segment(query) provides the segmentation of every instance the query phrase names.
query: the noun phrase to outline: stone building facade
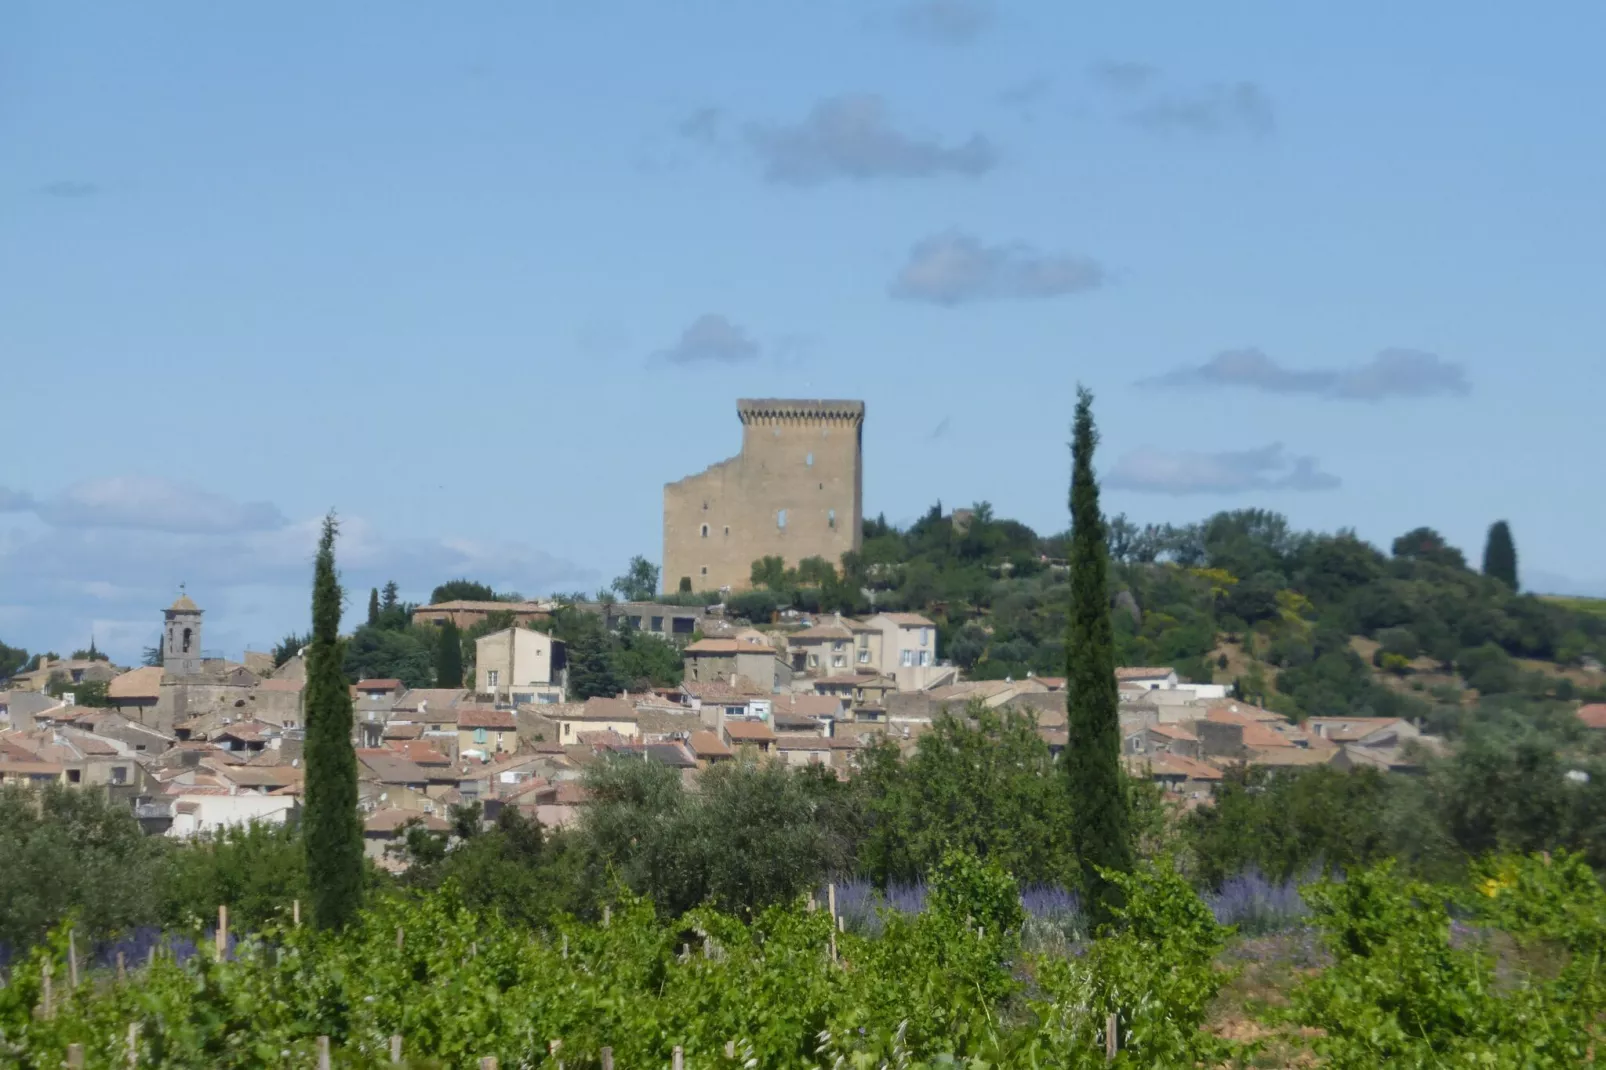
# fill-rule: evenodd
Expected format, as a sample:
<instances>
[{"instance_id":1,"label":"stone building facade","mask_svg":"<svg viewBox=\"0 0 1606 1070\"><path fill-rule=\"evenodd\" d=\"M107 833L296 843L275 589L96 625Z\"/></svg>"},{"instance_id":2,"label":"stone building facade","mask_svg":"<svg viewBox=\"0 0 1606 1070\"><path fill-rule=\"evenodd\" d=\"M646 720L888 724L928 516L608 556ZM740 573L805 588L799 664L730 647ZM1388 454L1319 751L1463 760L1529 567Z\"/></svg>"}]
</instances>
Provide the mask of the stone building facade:
<instances>
[{"instance_id":1,"label":"stone building facade","mask_svg":"<svg viewBox=\"0 0 1606 1070\"><path fill-rule=\"evenodd\" d=\"M749 587L752 563L765 556L780 556L790 568L815 555L838 567L843 553L860 548L862 525L862 431L865 408L863 401L832 400L746 399L737 402L744 435L739 455L664 487L663 590L740 590Z\"/></svg>"}]
</instances>

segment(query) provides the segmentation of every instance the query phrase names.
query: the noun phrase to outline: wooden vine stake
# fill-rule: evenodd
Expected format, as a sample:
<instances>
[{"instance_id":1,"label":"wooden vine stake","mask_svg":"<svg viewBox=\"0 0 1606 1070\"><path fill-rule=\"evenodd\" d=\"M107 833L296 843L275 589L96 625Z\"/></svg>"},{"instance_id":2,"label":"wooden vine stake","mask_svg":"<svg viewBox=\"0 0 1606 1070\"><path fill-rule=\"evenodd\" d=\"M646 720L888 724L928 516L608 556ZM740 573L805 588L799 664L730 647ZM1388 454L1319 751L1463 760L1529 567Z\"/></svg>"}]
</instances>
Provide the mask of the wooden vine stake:
<instances>
[{"instance_id":1,"label":"wooden vine stake","mask_svg":"<svg viewBox=\"0 0 1606 1070\"><path fill-rule=\"evenodd\" d=\"M84 1067L84 1050L82 1044L72 1043L67 1046L65 1066L79 1070Z\"/></svg>"},{"instance_id":2,"label":"wooden vine stake","mask_svg":"<svg viewBox=\"0 0 1606 1070\"><path fill-rule=\"evenodd\" d=\"M318 1070L331 1070L330 1038L326 1035L320 1035L317 1039L317 1064Z\"/></svg>"},{"instance_id":3,"label":"wooden vine stake","mask_svg":"<svg viewBox=\"0 0 1606 1070\"><path fill-rule=\"evenodd\" d=\"M116 956L116 975L119 983L123 982L126 978L126 970L125 955L123 951L119 950Z\"/></svg>"},{"instance_id":4,"label":"wooden vine stake","mask_svg":"<svg viewBox=\"0 0 1606 1070\"><path fill-rule=\"evenodd\" d=\"M217 960L221 962L226 958L228 946L228 909L226 905L218 905L218 924L215 937L215 948Z\"/></svg>"},{"instance_id":5,"label":"wooden vine stake","mask_svg":"<svg viewBox=\"0 0 1606 1070\"><path fill-rule=\"evenodd\" d=\"M131 1022L128 1028L127 1037L127 1060L129 1068L136 1068L138 1063L138 1046L140 1027L139 1022Z\"/></svg>"},{"instance_id":6,"label":"wooden vine stake","mask_svg":"<svg viewBox=\"0 0 1606 1070\"><path fill-rule=\"evenodd\" d=\"M562 1047L562 1043L561 1039L555 1039L549 1042L549 1056L556 1064L559 1070L563 1070L564 1063L559 1057Z\"/></svg>"},{"instance_id":7,"label":"wooden vine stake","mask_svg":"<svg viewBox=\"0 0 1606 1070\"><path fill-rule=\"evenodd\" d=\"M402 950L404 947L404 928L399 926L398 926L396 934L396 946L398 950Z\"/></svg>"},{"instance_id":8,"label":"wooden vine stake","mask_svg":"<svg viewBox=\"0 0 1606 1070\"><path fill-rule=\"evenodd\" d=\"M734 1040L725 1042L725 1055L728 1060L734 1060L736 1056L736 1044Z\"/></svg>"},{"instance_id":9,"label":"wooden vine stake","mask_svg":"<svg viewBox=\"0 0 1606 1070\"><path fill-rule=\"evenodd\" d=\"M402 1060L402 1036L398 1034L392 1034L389 1040L390 1063L394 1064L399 1064Z\"/></svg>"},{"instance_id":10,"label":"wooden vine stake","mask_svg":"<svg viewBox=\"0 0 1606 1070\"><path fill-rule=\"evenodd\" d=\"M672 1070L684 1070L684 1055L683 1048L677 1045L672 1050Z\"/></svg>"},{"instance_id":11,"label":"wooden vine stake","mask_svg":"<svg viewBox=\"0 0 1606 1070\"><path fill-rule=\"evenodd\" d=\"M75 991L78 986L79 979L78 974L78 961L76 953L75 929L69 929L68 963L69 985L71 991Z\"/></svg>"},{"instance_id":12,"label":"wooden vine stake","mask_svg":"<svg viewBox=\"0 0 1606 1070\"><path fill-rule=\"evenodd\" d=\"M610 927L611 917L611 905L604 905L603 910L602 923L604 928Z\"/></svg>"},{"instance_id":13,"label":"wooden vine stake","mask_svg":"<svg viewBox=\"0 0 1606 1070\"><path fill-rule=\"evenodd\" d=\"M153 967L156 959L157 948L154 943L148 948L147 961L147 969Z\"/></svg>"},{"instance_id":14,"label":"wooden vine stake","mask_svg":"<svg viewBox=\"0 0 1606 1070\"><path fill-rule=\"evenodd\" d=\"M498 1059L494 1056L481 1057L478 1064L480 1070L498 1070Z\"/></svg>"},{"instance_id":15,"label":"wooden vine stake","mask_svg":"<svg viewBox=\"0 0 1606 1070\"><path fill-rule=\"evenodd\" d=\"M1109 1013L1106 1018L1105 1041L1105 1056L1107 1062L1115 1062L1119 1046L1118 1029L1118 1019L1116 1013Z\"/></svg>"},{"instance_id":16,"label":"wooden vine stake","mask_svg":"<svg viewBox=\"0 0 1606 1070\"><path fill-rule=\"evenodd\" d=\"M613 1051L611 1047L604 1047L600 1049L600 1058L601 1070L614 1070Z\"/></svg>"},{"instance_id":17,"label":"wooden vine stake","mask_svg":"<svg viewBox=\"0 0 1606 1070\"><path fill-rule=\"evenodd\" d=\"M39 1007L39 1016L47 1021L53 1017L54 1010L53 1001L53 965L47 959L42 968L42 1001Z\"/></svg>"},{"instance_id":18,"label":"wooden vine stake","mask_svg":"<svg viewBox=\"0 0 1606 1070\"><path fill-rule=\"evenodd\" d=\"M292 916L293 926L299 927L300 923L300 903L298 898L293 900L292 905Z\"/></svg>"}]
</instances>

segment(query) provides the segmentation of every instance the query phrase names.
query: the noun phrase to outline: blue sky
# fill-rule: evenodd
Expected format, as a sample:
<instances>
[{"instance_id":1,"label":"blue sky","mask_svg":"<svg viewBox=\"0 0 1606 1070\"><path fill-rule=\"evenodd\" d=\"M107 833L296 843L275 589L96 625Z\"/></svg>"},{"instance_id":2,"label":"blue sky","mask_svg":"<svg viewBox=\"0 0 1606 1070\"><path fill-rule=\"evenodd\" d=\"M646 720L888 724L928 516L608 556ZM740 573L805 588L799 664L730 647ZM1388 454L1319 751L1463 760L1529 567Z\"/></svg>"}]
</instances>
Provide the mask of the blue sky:
<instances>
[{"instance_id":1,"label":"blue sky","mask_svg":"<svg viewBox=\"0 0 1606 1070\"><path fill-rule=\"evenodd\" d=\"M1526 577L1538 587L1606 591L1598 413L1606 374L1606 141L1600 137L1606 9L1595 4L1093 5L955 0L827 2L96 4L22 1L0 10L0 364L7 448L0 455L0 639L40 650L98 641L119 658L134 659L181 580L209 611L207 645L233 655L303 626L315 520L332 505L347 519L341 562L355 595L393 575L411 598L460 573L530 593L596 588L636 553L659 556L661 486L736 451L738 396L864 398L867 507L896 521L981 498L1045 531L1064 527L1067 420L1078 380L1097 392L1107 507L1141 520L1191 521L1223 507L1274 507L1305 528L1353 527L1376 542L1428 523L1476 556L1491 519L1511 520Z\"/></svg>"}]
</instances>

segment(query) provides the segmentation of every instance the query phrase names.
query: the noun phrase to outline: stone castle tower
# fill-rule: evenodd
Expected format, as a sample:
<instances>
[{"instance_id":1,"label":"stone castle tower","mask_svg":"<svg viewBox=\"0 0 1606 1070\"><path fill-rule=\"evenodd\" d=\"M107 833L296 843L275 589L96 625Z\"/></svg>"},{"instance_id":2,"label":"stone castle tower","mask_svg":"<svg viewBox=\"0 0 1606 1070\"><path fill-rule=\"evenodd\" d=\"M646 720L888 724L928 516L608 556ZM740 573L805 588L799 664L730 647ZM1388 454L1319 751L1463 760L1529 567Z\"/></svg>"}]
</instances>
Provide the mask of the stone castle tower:
<instances>
[{"instance_id":1,"label":"stone castle tower","mask_svg":"<svg viewBox=\"0 0 1606 1070\"><path fill-rule=\"evenodd\" d=\"M165 623L163 642L163 666L166 676L185 677L199 675L203 670L201 638L201 620L203 612L181 589L181 595L173 605L164 611Z\"/></svg>"},{"instance_id":2,"label":"stone castle tower","mask_svg":"<svg viewBox=\"0 0 1606 1070\"><path fill-rule=\"evenodd\" d=\"M742 452L701 472L665 486L662 586L666 592L748 588L753 561L766 556L781 556L789 567L816 555L839 567L841 555L862 545L862 431L865 409L863 401L834 400L744 399L736 404L743 429Z\"/></svg>"}]
</instances>

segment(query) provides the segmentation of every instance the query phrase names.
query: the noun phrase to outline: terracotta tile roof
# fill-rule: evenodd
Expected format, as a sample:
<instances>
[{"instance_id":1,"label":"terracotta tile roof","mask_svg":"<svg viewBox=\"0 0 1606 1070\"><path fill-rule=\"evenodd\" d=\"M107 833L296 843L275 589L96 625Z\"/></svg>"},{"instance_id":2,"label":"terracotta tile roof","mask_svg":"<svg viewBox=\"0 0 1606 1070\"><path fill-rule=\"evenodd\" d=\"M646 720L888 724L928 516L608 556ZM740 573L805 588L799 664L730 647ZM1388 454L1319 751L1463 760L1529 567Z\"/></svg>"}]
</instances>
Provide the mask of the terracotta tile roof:
<instances>
[{"instance_id":1,"label":"terracotta tile roof","mask_svg":"<svg viewBox=\"0 0 1606 1070\"><path fill-rule=\"evenodd\" d=\"M1336 742L1353 742L1373 733L1402 723L1402 718L1374 717L1311 717L1304 723L1316 736Z\"/></svg>"},{"instance_id":2,"label":"terracotta tile roof","mask_svg":"<svg viewBox=\"0 0 1606 1070\"><path fill-rule=\"evenodd\" d=\"M1167 738L1181 741L1198 742L1197 736L1185 727L1175 724L1156 723L1145 726L1148 730Z\"/></svg>"},{"instance_id":3,"label":"terracotta tile roof","mask_svg":"<svg viewBox=\"0 0 1606 1070\"><path fill-rule=\"evenodd\" d=\"M711 702L719 702L748 699L763 696L757 689L747 686L734 686L729 683L717 681L709 682L685 682L681 688L687 695Z\"/></svg>"},{"instance_id":4,"label":"terracotta tile roof","mask_svg":"<svg viewBox=\"0 0 1606 1070\"><path fill-rule=\"evenodd\" d=\"M935 623L921 614L913 613L883 613L876 615L897 625L905 627L936 627Z\"/></svg>"},{"instance_id":5,"label":"terracotta tile roof","mask_svg":"<svg viewBox=\"0 0 1606 1070\"><path fill-rule=\"evenodd\" d=\"M1289 720L1286 716L1242 702L1225 702L1211 706L1207 713L1207 719L1221 723L1273 723L1288 724Z\"/></svg>"},{"instance_id":6,"label":"terracotta tile roof","mask_svg":"<svg viewBox=\"0 0 1606 1070\"><path fill-rule=\"evenodd\" d=\"M1052 691L1059 690L1063 690L1068 679L1064 677L1040 676L1033 677Z\"/></svg>"},{"instance_id":7,"label":"terracotta tile roof","mask_svg":"<svg viewBox=\"0 0 1606 1070\"><path fill-rule=\"evenodd\" d=\"M629 747L633 743L631 739L611 729L599 730L575 733L576 742L581 745L595 748L616 749Z\"/></svg>"},{"instance_id":8,"label":"terracotta tile roof","mask_svg":"<svg viewBox=\"0 0 1606 1070\"><path fill-rule=\"evenodd\" d=\"M404 693L396 703L394 709L398 712L417 711L421 702L426 703L426 718L449 710L468 694L467 689L410 689Z\"/></svg>"},{"instance_id":9,"label":"terracotta tile roof","mask_svg":"<svg viewBox=\"0 0 1606 1070\"><path fill-rule=\"evenodd\" d=\"M466 600L454 600L445 602L416 607L414 613L433 611L469 611L531 613L549 613L552 608L551 604L526 601L522 602Z\"/></svg>"},{"instance_id":10,"label":"terracotta tile roof","mask_svg":"<svg viewBox=\"0 0 1606 1070\"><path fill-rule=\"evenodd\" d=\"M772 646L735 639L721 638L705 638L686 646L683 652L693 654L726 654L745 653L776 654L775 650Z\"/></svg>"},{"instance_id":11,"label":"terracotta tile roof","mask_svg":"<svg viewBox=\"0 0 1606 1070\"><path fill-rule=\"evenodd\" d=\"M1158 754L1126 756L1123 761L1129 772L1135 775L1145 775L1148 771L1160 775L1179 775L1195 780L1213 781L1223 779L1220 770L1206 763L1179 755L1167 753Z\"/></svg>"},{"instance_id":12,"label":"terracotta tile roof","mask_svg":"<svg viewBox=\"0 0 1606 1070\"><path fill-rule=\"evenodd\" d=\"M450 823L439 816L418 811L405 810L394 808L387 808L376 811L364 820L364 829L368 832L396 832L416 821L429 831L444 832L450 829Z\"/></svg>"},{"instance_id":13,"label":"terracotta tile roof","mask_svg":"<svg viewBox=\"0 0 1606 1070\"><path fill-rule=\"evenodd\" d=\"M733 743L749 743L772 742L776 739L776 735L768 725L759 721L748 721L730 720L725 723L724 728L725 735Z\"/></svg>"},{"instance_id":14,"label":"terracotta tile roof","mask_svg":"<svg viewBox=\"0 0 1606 1070\"><path fill-rule=\"evenodd\" d=\"M787 715L798 717L840 717L843 708L841 700L835 696L804 693L793 693L774 696L772 708L776 716Z\"/></svg>"},{"instance_id":15,"label":"terracotta tile roof","mask_svg":"<svg viewBox=\"0 0 1606 1070\"><path fill-rule=\"evenodd\" d=\"M584 785L576 781L567 780L548 785L537 792L536 797L539 803L549 805L579 805L588 801L590 796Z\"/></svg>"},{"instance_id":16,"label":"terracotta tile roof","mask_svg":"<svg viewBox=\"0 0 1606 1070\"><path fill-rule=\"evenodd\" d=\"M1577 712L1578 719L1588 728L1606 728L1606 703L1595 703L1581 706Z\"/></svg>"},{"instance_id":17,"label":"terracotta tile roof","mask_svg":"<svg viewBox=\"0 0 1606 1070\"><path fill-rule=\"evenodd\" d=\"M360 763L370 773L370 778L386 784L425 784L431 779L429 772L397 752L388 749L357 749L356 754Z\"/></svg>"},{"instance_id":18,"label":"terracotta tile roof","mask_svg":"<svg viewBox=\"0 0 1606 1070\"><path fill-rule=\"evenodd\" d=\"M637 712L631 703L623 699L597 696L586 700L582 708L578 711L566 713L561 720L571 720L629 722L636 722L638 718Z\"/></svg>"},{"instance_id":19,"label":"terracotta tile roof","mask_svg":"<svg viewBox=\"0 0 1606 1070\"><path fill-rule=\"evenodd\" d=\"M399 740L388 743L386 749L393 750L421 767L445 767L450 765L450 759L438 750L433 742L420 740Z\"/></svg>"},{"instance_id":20,"label":"terracotta tile roof","mask_svg":"<svg viewBox=\"0 0 1606 1070\"><path fill-rule=\"evenodd\" d=\"M158 699L160 695L160 686L165 670L159 666L135 669L117 676L108 683L106 694L108 699Z\"/></svg>"},{"instance_id":21,"label":"terracotta tile roof","mask_svg":"<svg viewBox=\"0 0 1606 1070\"><path fill-rule=\"evenodd\" d=\"M377 690L392 691L402 690L402 684L399 679L389 678L359 680L355 686L358 691L373 691Z\"/></svg>"},{"instance_id":22,"label":"terracotta tile roof","mask_svg":"<svg viewBox=\"0 0 1606 1070\"><path fill-rule=\"evenodd\" d=\"M169 612L183 612L192 613L200 611L198 605L186 594L181 594L179 598L169 607Z\"/></svg>"},{"instance_id":23,"label":"terracotta tile roof","mask_svg":"<svg viewBox=\"0 0 1606 1070\"><path fill-rule=\"evenodd\" d=\"M1176 671L1171 667L1158 667L1132 666L1130 667L1118 667L1115 671L1117 681L1132 681L1150 679L1163 679Z\"/></svg>"},{"instance_id":24,"label":"terracotta tile roof","mask_svg":"<svg viewBox=\"0 0 1606 1070\"><path fill-rule=\"evenodd\" d=\"M1258 722L1249 722L1241 724L1243 735L1243 744L1251 749L1262 748L1294 748L1295 742L1281 733Z\"/></svg>"},{"instance_id":25,"label":"terracotta tile roof","mask_svg":"<svg viewBox=\"0 0 1606 1070\"><path fill-rule=\"evenodd\" d=\"M40 761L7 759L0 762L0 777L11 775L37 776L42 775L60 776L64 768L62 764Z\"/></svg>"},{"instance_id":26,"label":"terracotta tile roof","mask_svg":"<svg viewBox=\"0 0 1606 1070\"><path fill-rule=\"evenodd\" d=\"M484 707L458 708L456 722L459 729L482 729L502 731L516 731L517 725L513 712Z\"/></svg>"},{"instance_id":27,"label":"terracotta tile roof","mask_svg":"<svg viewBox=\"0 0 1606 1070\"><path fill-rule=\"evenodd\" d=\"M261 682L256 689L260 691L271 692L301 692L304 688L304 681L291 679L271 678Z\"/></svg>"},{"instance_id":28,"label":"terracotta tile roof","mask_svg":"<svg viewBox=\"0 0 1606 1070\"><path fill-rule=\"evenodd\" d=\"M1326 764L1337 752L1338 748L1331 747L1317 748L1283 747L1250 747L1246 762L1250 765L1277 766L1304 766Z\"/></svg>"},{"instance_id":29,"label":"terracotta tile roof","mask_svg":"<svg viewBox=\"0 0 1606 1070\"><path fill-rule=\"evenodd\" d=\"M688 741L694 754L700 758L730 757L734 754L731 748L712 731L700 730L690 734Z\"/></svg>"},{"instance_id":30,"label":"terracotta tile roof","mask_svg":"<svg viewBox=\"0 0 1606 1070\"><path fill-rule=\"evenodd\" d=\"M423 736L424 728L423 724L414 723L412 724L387 724L381 737L385 740L418 740Z\"/></svg>"},{"instance_id":31,"label":"terracotta tile roof","mask_svg":"<svg viewBox=\"0 0 1606 1070\"><path fill-rule=\"evenodd\" d=\"M831 740L825 737L816 735L788 734L775 736L775 745L778 750L809 751L827 751L831 749Z\"/></svg>"},{"instance_id":32,"label":"terracotta tile roof","mask_svg":"<svg viewBox=\"0 0 1606 1070\"><path fill-rule=\"evenodd\" d=\"M802 639L818 639L851 640L853 636L853 630L840 621L832 620L826 620L792 634L787 638L791 640Z\"/></svg>"},{"instance_id":33,"label":"terracotta tile roof","mask_svg":"<svg viewBox=\"0 0 1606 1070\"><path fill-rule=\"evenodd\" d=\"M227 769L223 775L241 788L277 788L301 783L305 777L302 768L285 765L271 766L257 766L250 765Z\"/></svg>"},{"instance_id":34,"label":"terracotta tile roof","mask_svg":"<svg viewBox=\"0 0 1606 1070\"><path fill-rule=\"evenodd\" d=\"M244 742L261 742L281 731L278 727L253 719L220 726L210 734L212 739L231 738Z\"/></svg>"}]
</instances>

